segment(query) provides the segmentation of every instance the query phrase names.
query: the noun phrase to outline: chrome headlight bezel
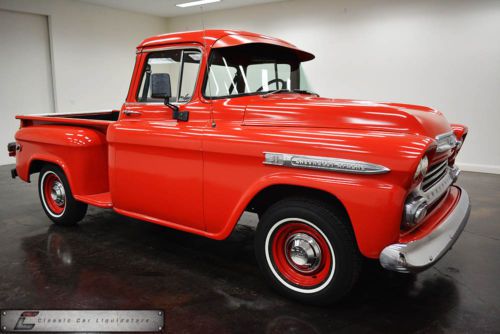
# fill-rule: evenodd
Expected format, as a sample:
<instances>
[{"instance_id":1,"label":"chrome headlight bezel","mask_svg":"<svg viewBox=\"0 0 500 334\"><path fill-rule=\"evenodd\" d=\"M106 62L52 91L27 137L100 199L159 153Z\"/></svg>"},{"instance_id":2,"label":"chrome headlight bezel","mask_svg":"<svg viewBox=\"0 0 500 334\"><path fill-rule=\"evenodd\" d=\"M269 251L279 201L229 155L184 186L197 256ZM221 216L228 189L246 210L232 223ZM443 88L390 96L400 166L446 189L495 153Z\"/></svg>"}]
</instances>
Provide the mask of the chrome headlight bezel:
<instances>
[{"instance_id":1,"label":"chrome headlight bezel","mask_svg":"<svg viewBox=\"0 0 500 334\"><path fill-rule=\"evenodd\" d=\"M414 174L414 180L416 180L421 177L419 176L425 177L426 172L427 174L428 164L428 160L427 156L423 156L423 157L420 161Z\"/></svg>"},{"instance_id":2,"label":"chrome headlight bezel","mask_svg":"<svg viewBox=\"0 0 500 334\"><path fill-rule=\"evenodd\" d=\"M405 203L404 210L403 224L404 228L411 228L417 225L423 221L427 214L428 210L428 203L426 199L420 196L410 196Z\"/></svg>"},{"instance_id":3,"label":"chrome headlight bezel","mask_svg":"<svg viewBox=\"0 0 500 334\"><path fill-rule=\"evenodd\" d=\"M453 149L457 146L458 139L455 134L451 131L450 132L439 135L435 137L437 144L436 153L440 153Z\"/></svg>"}]
</instances>

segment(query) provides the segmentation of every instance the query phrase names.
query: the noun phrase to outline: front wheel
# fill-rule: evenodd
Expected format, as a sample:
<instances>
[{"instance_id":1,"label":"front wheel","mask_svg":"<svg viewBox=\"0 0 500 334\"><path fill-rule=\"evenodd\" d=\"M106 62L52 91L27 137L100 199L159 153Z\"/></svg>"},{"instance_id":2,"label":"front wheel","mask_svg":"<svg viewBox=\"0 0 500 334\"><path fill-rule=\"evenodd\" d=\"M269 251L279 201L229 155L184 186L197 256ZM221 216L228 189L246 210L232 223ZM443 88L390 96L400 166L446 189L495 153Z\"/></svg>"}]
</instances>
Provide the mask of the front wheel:
<instances>
[{"instance_id":1,"label":"front wheel","mask_svg":"<svg viewBox=\"0 0 500 334\"><path fill-rule=\"evenodd\" d=\"M87 210L87 204L75 200L73 196L66 177L64 173L59 167L52 165L46 165L41 169L38 184L40 200L43 208L48 217L57 225L74 225L84 218Z\"/></svg>"},{"instance_id":2,"label":"front wheel","mask_svg":"<svg viewBox=\"0 0 500 334\"><path fill-rule=\"evenodd\" d=\"M270 207L263 216L258 226L255 241L255 250L258 263L267 278L278 291L287 296L300 301L312 304L328 304L337 301L350 291L358 276L361 260L353 234L347 223L336 216L332 208L319 201L298 198L283 200Z\"/></svg>"}]
</instances>

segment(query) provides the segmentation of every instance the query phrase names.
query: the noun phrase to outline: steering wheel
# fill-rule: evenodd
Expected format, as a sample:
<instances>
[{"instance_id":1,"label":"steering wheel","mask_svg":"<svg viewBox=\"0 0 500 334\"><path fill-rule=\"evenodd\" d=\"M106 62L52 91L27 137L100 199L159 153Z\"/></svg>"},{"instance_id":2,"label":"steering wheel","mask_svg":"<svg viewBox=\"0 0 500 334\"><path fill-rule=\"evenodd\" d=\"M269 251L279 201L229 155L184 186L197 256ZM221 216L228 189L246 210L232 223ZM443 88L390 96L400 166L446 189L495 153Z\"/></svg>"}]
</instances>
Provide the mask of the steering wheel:
<instances>
[{"instance_id":1,"label":"steering wheel","mask_svg":"<svg viewBox=\"0 0 500 334\"><path fill-rule=\"evenodd\" d=\"M274 78L276 79L273 79L268 82L268 86L274 84L272 83L276 83L276 86L279 87L278 84L279 83L281 83L281 88L276 88L279 89L285 89L286 85L286 82L283 80L279 78ZM261 92L263 90L264 86L261 86L258 90L257 88L257 92Z\"/></svg>"}]
</instances>

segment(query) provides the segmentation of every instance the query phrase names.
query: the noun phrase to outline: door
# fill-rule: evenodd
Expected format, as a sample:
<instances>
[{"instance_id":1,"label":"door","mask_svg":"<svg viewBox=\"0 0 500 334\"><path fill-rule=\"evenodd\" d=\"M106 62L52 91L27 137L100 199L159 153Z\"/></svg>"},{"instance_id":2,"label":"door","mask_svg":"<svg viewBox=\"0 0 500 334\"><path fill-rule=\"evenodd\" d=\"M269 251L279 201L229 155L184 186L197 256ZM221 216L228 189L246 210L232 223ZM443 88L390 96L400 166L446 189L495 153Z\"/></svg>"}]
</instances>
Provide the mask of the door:
<instances>
[{"instance_id":1,"label":"door","mask_svg":"<svg viewBox=\"0 0 500 334\"><path fill-rule=\"evenodd\" d=\"M208 121L208 114L197 112L198 99L193 97L202 53L197 49L190 48L184 49L179 48L153 52L139 55L137 65L140 72L140 81L132 99L125 103L119 121L108 129L108 139L110 146L111 189L114 206L120 212L162 224L182 226L204 231L202 180L203 172L202 149L202 132ZM189 121L179 121L172 118L172 109L164 105L164 101L152 94L156 80L160 75L164 81L167 73L171 95L170 103L177 105L181 111L190 110Z\"/></svg>"},{"instance_id":2,"label":"door","mask_svg":"<svg viewBox=\"0 0 500 334\"><path fill-rule=\"evenodd\" d=\"M47 16L0 10L0 40L2 59L0 63L0 116L2 120L0 124L0 147L5 148L8 142L14 141L14 135L19 127L19 120L14 119L17 114L50 113L54 112L54 108L48 28ZM0 156L0 164L14 163L15 161L2 152Z\"/></svg>"}]
</instances>

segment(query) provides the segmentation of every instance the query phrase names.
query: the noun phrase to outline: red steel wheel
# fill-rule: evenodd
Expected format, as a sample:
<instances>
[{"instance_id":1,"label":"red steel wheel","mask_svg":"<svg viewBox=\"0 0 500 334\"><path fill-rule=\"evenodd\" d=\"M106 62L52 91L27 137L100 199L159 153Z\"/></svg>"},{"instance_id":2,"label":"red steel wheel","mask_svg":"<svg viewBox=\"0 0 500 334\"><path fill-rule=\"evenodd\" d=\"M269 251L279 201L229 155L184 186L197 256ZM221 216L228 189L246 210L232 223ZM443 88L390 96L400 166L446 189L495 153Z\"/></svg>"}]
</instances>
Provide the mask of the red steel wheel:
<instances>
[{"instance_id":1,"label":"red steel wheel","mask_svg":"<svg viewBox=\"0 0 500 334\"><path fill-rule=\"evenodd\" d=\"M349 292L356 281L360 268L361 259L348 218L337 215L338 208L327 202L307 197L289 197L279 201L267 208L260 218L255 237L255 251L257 262L264 275L271 285L281 294L305 303L319 305L327 305L339 300Z\"/></svg>"},{"instance_id":2,"label":"red steel wheel","mask_svg":"<svg viewBox=\"0 0 500 334\"><path fill-rule=\"evenodd\" d=\"M310 222L299 218L287 218L276 223L268 234L266 242L268 259L272 264L271 268L275 273L276 277L281 280L283 284L294 290L304 292L314 292L320 290L329 283L333 276L335 269L335 258L332 246L322 231L316 226Z\"/></svg>"},{"instance_id":3,"label":"red steel wheel","mask_svg":"<svg viewBox=\"0 0 500 334\"><path fill-rule=\"evenodd\" d=\"M74 225L84 218L87 210L87 204L76 200L73 196L69 183L63 171L60 167L50 164L46 164L41 168L38 183L39 196L43 209L46 214L55 224L62 225Z\"/></svg>"},{"instance_id":4,"label":"red steel wheel","mask_svg":"<svg viewBox=\"0 0 500 334\"><path fill-rule=\"evenodd\" d=\"M47 172L43 177L42 183L43 191L43 201L50 213L57 217L61 216L64 212L66 207L66 194L63 183L57 175L53 172Z\"/></svg>"}]
</instances>

